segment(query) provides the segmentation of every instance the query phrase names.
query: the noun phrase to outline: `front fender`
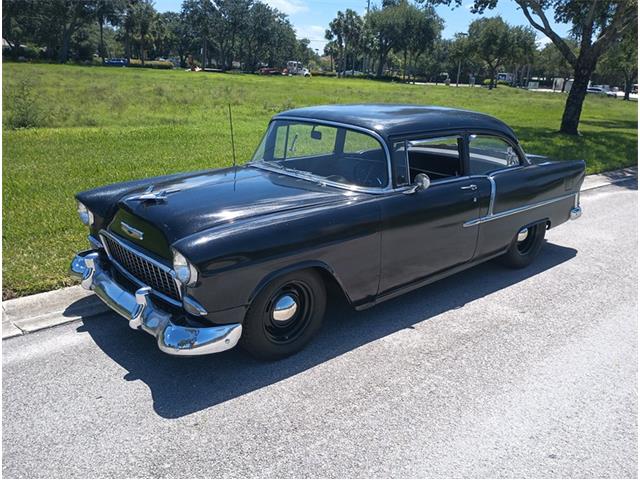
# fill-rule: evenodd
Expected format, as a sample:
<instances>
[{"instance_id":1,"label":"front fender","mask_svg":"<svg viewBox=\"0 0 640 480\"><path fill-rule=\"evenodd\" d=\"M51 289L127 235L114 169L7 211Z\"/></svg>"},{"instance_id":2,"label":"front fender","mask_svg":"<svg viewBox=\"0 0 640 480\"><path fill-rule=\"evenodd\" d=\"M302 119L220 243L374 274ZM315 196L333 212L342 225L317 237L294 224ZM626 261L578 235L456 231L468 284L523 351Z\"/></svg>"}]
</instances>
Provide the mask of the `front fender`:
<instances>
[{"instance_id":1,"label":"front fender","mask_svg":"<svg viewBox=\"0 0 640 480\"><path fill-rule=\"evenodd\" d=\"M249 305L257 293L274 277L302 268L319 268L336 280L350 302L355 305L367 301L377 293L380 273L380 207L376 198L367 197L361 200L262 217L226 225L176 242L174 246L195 264L200 276L198 283L188 293L211 312Z\"/></svg>"}]
</instances>

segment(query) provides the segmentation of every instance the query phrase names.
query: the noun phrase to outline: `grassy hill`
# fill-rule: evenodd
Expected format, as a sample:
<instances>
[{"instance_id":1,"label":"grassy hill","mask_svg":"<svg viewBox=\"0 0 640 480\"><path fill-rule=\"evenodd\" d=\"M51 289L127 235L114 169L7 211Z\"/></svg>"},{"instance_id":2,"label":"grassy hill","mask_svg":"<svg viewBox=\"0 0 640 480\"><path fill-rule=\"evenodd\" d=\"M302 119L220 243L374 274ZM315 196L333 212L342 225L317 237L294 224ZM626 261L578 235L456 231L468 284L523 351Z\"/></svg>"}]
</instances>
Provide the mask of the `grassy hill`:
<instances>
[{"instance_id":1,"label":"grassy hill","mask_svg":"<svg viewBox=\"0 0 640 480\"><path fill-rule=\"evenodd\" d=\"M67 275L68 262L76 251L86 247L86 230L77 218L73 196L77 191L113 182L187 170L231 165L227 104L232 104L238 161L244 162L251 156L272 114L286 109L314 104L368 102L429 104L465 108L495 115L513 127L526 151L563 159L585 158L590 174L637 163L637 103L591 96L585 101L580 137L557 135L566 96L560 94L528 92L504 87L491 91L477 88L394 84L355 79L274 77L115 68L17 64L3 64L3 298L28 294L72 284Z\"/></svg>"}]
</instances>

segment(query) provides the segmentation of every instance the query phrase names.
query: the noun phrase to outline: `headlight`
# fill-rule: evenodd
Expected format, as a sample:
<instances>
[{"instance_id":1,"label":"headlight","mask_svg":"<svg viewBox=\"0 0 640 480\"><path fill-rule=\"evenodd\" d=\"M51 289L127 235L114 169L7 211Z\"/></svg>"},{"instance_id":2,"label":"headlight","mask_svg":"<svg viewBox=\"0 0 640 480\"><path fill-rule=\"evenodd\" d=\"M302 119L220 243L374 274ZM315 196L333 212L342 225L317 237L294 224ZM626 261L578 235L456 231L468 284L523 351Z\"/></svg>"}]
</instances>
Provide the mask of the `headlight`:
<instances>
[{"instance_id":1,"label":"headlight","mask_svg":"<svg viewBox=\"0 0 640 480\"><path fill-rule=\"evenodd\" d=\"M85 205L78 201L77 206L77 211L81 220L83 224L88 226L92 225L94 221L94 217L91 211L87 209Z\"/></svg>"},{"instance_id":2,"label":"headlight","mask_svg":"<svg viewBox=\"0 0 640 480\"><path fill-rule=\"evenodd\" d=\"M173 268L175 272L177 279L183 284L189 286L194 284L197 280L197 271L193 265L181 254L177 251L173 249Z\"/></svg>"}]
</instances>

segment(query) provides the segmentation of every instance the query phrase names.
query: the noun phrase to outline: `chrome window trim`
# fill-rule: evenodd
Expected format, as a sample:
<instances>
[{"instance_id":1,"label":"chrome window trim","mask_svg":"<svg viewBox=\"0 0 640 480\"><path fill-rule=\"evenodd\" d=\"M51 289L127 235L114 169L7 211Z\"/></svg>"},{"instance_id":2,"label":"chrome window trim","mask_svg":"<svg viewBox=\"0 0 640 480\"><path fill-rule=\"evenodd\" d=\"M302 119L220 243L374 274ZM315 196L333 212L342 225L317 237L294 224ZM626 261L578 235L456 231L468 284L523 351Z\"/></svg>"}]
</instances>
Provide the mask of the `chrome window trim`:
<instances>
[{"instance_id":1,"label":"chrome window trim","mask_svg":"<svg viewBox=\"0 0 640 480\"><path fill-rule=\"evenodd\" d=\"M470 141L472 135L479 136L477 135L488 136L498 138L509 144L517 153L519 160L519 165L506 166L490 174L497 173L504 170L509 170L526 166L532 165L518 141L515 142L510 138L498 132L488 133L489 132L473 133L476 132L480 132L477 130L469 130L467 133L467 140L466 140L469 157L469 163L470 161Z\"/></svg>"},{"instance_id":2,"label":"chrome window trim","mask_svg":"<svg viewBox=\"0 0 640 480\"><path fill-rule=\"evenodd\" d=\"M173 279L175 283L181 300L183 299L184 289L182 283L176 278L174 270L161 263L136 249L133 248L123 242L114 235L103 229L99 231L101 237L105 236L117 243L123 248L153 264L170 275ZM118 269L122 273L128 278L141 286L148 286L129 272L114 258L109 250L107 242L101 241L109 259ZM170 297L150 287L154 294L166 301L177 306L182 306L181 302Z\"/></svg>"},{"instance_id":3,"label":"chrome window trim","mask_svg":"<svg viewBox=\"0 0 640 480\"><path fill-rule=\"evenodd\" d=\"M362 187L355 185L329 181L319 176L311 174L302 174L267 165L265 161L259 162L251 162L247 165L279 173L301 179L313 181L324 185L328 185L351 191L378 194L394 191L392 180L391 157L387 143L382 136L373 130L358 126L337 122L312 118L289 116L277 116L272 119L270 123L280 120L297 122L302 123L318 124L362 132L371 136L377 140L381 145L385 153L387 168L388 179L386 187Z\"/></svg>"},{"instance_id":4,"label":"chrome window trim","mask_svg":"<svg viewBox=\"0 0 640 480\"><path fill-rule=\"evenodd\" d=\"M496 185L493 176L487 176L487 177L490 182L491 187L490 200L488 208L487 215L489 216L493 215L496 193Z\"/></svg>"},{"instance_id":5,"label":"chrome window trim","mask_svg":"<svg viewBox=\"0 0 640 480\"><path fill-rule=\"evenodd\" d=\"M561 196L546 200L503 211L496 214L492 213L485 216L474 219L464 223L462 227L470 227L509 216L515 214L541 207L553 203L567 199L579 195L575 193L567 194Z\"/></svg>"}]
</instances>

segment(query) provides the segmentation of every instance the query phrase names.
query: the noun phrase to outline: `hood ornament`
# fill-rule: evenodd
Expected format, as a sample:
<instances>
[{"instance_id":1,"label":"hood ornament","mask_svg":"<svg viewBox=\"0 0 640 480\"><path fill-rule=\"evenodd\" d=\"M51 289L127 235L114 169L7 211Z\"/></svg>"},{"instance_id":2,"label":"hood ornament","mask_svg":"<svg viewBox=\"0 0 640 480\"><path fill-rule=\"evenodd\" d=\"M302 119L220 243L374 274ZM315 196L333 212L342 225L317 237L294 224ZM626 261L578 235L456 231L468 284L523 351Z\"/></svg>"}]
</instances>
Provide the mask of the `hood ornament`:
<instances>
[{"instance_id":1,"label":"hood ornament","mask_svg":"<svg viewBox=\"0 0 640 480\"><path fill-rule=\"evenodd\" d=\"M162 202L166 201L168 194L177 192L182 189L176 187L168 189L153 192L154 185L150 185L143 193L131 196L127 198L127 200L134 201L139 201L144 202L149 201L158 202Z\"/></svg>"}]
</instances>

